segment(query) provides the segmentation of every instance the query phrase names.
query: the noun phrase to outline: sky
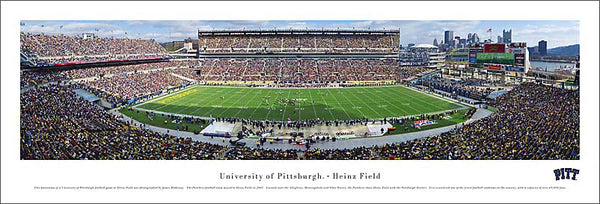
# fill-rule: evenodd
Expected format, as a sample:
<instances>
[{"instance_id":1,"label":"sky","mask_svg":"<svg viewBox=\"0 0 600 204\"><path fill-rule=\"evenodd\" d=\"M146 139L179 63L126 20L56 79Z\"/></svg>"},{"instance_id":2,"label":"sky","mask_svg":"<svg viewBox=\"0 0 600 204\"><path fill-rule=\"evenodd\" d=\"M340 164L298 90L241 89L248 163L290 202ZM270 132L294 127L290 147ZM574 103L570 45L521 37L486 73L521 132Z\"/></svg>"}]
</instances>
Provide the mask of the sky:
<instances>
[{"instance_id":1,"label":"sky","mask_svg":"<svg viewBox=\"0 0 600 204\"><path fill-rule=\"evenodd\" d=\"M105 37L109 36L135 38L154 39L160 42L166 42L188 38L197 38L197 30L230 29L291 29L319 28L348 29L380 29L401 30L401 44L405 45L409 43L422 44L432 44L437 37L438 42L443 41L444 30L453 30L455 35L465 39L468 33L477 33L482 41L489 38L491 34L485 31L492 28L491 37L493 41L497 41L497 36L502 35L502 29L512 30L513 42L526 42L529 47L536 46L539 40L547 40L549 48L557 47L575 44L579 44L579 21L559 21L541 20L503 21L499 20L473 21L390 21L386 20L332 21L321 20L315 21L283 21L279 20L271 21L249 21L245 20L233 21L144 21L105 21L75 20L63 21L21 21L21 31L35 33L60 33L70 35L85 33L95 33L99 36Z\"/></svg>"}]
</instances>

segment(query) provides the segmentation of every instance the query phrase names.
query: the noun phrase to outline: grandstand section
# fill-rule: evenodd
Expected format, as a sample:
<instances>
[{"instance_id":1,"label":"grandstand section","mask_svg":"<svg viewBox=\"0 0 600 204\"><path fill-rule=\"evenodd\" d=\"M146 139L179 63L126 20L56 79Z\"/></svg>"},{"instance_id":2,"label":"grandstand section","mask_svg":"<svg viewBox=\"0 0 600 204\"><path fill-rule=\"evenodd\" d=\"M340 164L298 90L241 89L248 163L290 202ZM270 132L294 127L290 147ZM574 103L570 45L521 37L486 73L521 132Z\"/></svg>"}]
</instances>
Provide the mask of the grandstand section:
<instances>
[{"instance_id":1,"label":"grandstand section","mask_svg":"<svg viewBox=\"0 0 600 204\"><path fill-rule=\"evenodd\" d=\"M60 34L26 33L20 32L21 43L20 50L21 54L27 57L27 59L39 67L67 65L94 63L102 63L128 61L161 59L166 57L166 50L156 42L152 40L106 37L69 36Z\"/></svg>"},{"instance_id":2,"label":"grandstand section","mask_svg":"<svg viewBox=\"0 0 600 204\"><path fill-rule=\"evenodd\" d=\"M399 66L396 59L392 58L374 59L364 59L360 58L344 59L320 58L215 58L206 58L197 65L201 73L201 79L209 83L233 81L272 83L288 83L292 84L305 83L347 83L345 82L355 83L369 81L377 81L396 82L399 78L403 70Z\"/></svg>"},{"instance_id":3,"label":"grandstand section","mask_svg":"<svg viewBox=\"0 0 600 204\"><path fill-rule=\"evenodd\" d=\"M292 29L288 30L224 30L198 31L199 45L199 54L214 54L218 53L241 54L249 53L258 54L293 53L320 53L324 54L343 53L397 53L399 49L400 33L398 30L355 30L333 29Z\"/></svg>"}]
</instances>

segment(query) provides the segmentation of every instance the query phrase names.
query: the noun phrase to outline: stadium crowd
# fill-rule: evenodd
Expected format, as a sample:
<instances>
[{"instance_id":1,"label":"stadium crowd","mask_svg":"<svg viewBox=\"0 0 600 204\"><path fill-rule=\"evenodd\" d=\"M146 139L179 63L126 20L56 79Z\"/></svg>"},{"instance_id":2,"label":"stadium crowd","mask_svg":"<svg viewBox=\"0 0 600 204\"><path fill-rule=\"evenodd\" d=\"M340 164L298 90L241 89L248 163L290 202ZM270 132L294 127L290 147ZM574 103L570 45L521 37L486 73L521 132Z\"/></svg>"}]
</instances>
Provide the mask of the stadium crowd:
<instances>
[{"instance_id":1,"label":"stadium crowd","mask_svg":"<svg viewBox=\"0 0 600 204\"><path fill-rule=\"evenodd\" d=\"M69 86L49 85L39 87L21 94L21 142L20 146L21 152L21 159L99 159L103 160L112 159L149 159L153 160L164 159L214 159L225 150L225 146L196 142L189 139L175 137L138 128L121 121L117 117L76 95Z\"/></svg>"},{"instance_id":2,"label":"stadium crowd","mask_svg":"<svg viewBox=\"0 0 600 204\"><path fill-rule=\"evenodd\" d=\"M420 81L421 85L425 86L431 89L435 89L465 97L483 101L489 94L493 92L493 89L489 88L483 88L482 84L485 82L482 80L452 80L435 76L437 77L432 77L428 80L421 79Z\"/></svg>"},{"instance_id":3,"label":"stadium crowd","mask_svg":"<svg viewBox=\"0 0 600 204\"><path fill-rule=\"evenodd\" d=\"M270 150L262 148L235 147L222 156L226 159L440 159L575 159L579 159L579 96L577 92L531 83L524 83L489 104L499 108L497 112L486 118L439 135L396 144L335 150L315 149L308 149L300 155L297 150ZM83 85L46 85L21 93L21 159L215 159L228 148L223 145L202 143L153 132L129 125L110 113L76 95L72 90ZM223 121L237 120L247 126L262 127L276 127L282 123L221 118L216 120ZM375 121L357 120L344 123L364 124ZM310 144L320 141L318 136L316 140L307 139L307 149ZM343 121L328 121L329 125L339 124ZM306 126L312 123L302 121Z\"/></svg>"},{"instance_id":4,"label":"stadium crowd","mask_svg":"<svg viewBox=\"0 0 600 204\"><path fill-rule=\"evenodd\" d=\"M370 148L356 147L358 148L344 149L339 150L319 149L308 149L304 154L304 158L308 160L367 160L378 159L377 155L373 154L372 150Z\"/></svg>"},{"instance_id":5,"label":"stadium crowd","mask_svg":"<svg viewBox=\"0 0 600 204\"><path fill-rule=\"evenodd\" d=\"M88 62L104 60L127 59L141 59L152 58L162 56L166 53L166 50L154 40L122 38L106 37L95 37L85 38L82 36L72 36L60 34L27 33L20 32L20 51L35 62L51 64L55 63L78 62Z\"/></svg>"},{"instance_id":6,"label":"stadium crowd","mask_svg":"<svg viewBox=\"0 0 600 204\"><path fill-rule=\"evenodd\" d=\"M400 74L405 77L409 77L413 74L418 71L400 67L398 63L395 59L290 59L281 59L265 58L251 59L232 58L228 59L206 59L199 68L202 72L202 78L211 81L272 81L293 83L312 82L353 81L371 81L396 80Z\"/></svg>"},{"instance_id":7,"label":"stadium crowd","mask_svg":"<svg viewBox=\"0 0 600 204\"><path fill-rule=\"evenodd\" d=\"M180 74L193 79L199 80L200 78L193 71L192 65L197 64L197 61L190 60L188 61L181 61L173 60L173 61L127 65L99 67L80 69L58 70L23 71L20 72L21 83L21 87L28 86L50 82L63 81L75 79L81 79L93 77L107 77L115 74L132 73L130 74L152 70L158 70L170 68L172 73Z\"/></svg>"},{"instance_id":8,"label":"stadium crowd","mask_svg":"<svg viewBox=\"0 0 600 204\"><path fill-rule=\"evenodd\" d=\"M236 146L225 154L225 159L230 160L294 160L298 159L297 150L275 150L259 148L251 148L243 146Z\"/></svg>"},{"instance_id":9,"label":"stadium crowd","mask_svg":"<svg viewBox=\"0 0 600 204\"><path fill-rule=\"evenodd\" d=\"M440 135L398 144L389 144L374 148L381 157L393 159L502 159L506 160L521 159L546 160L551 159L579 159L579 92L570 91L533 83L524 83L491 103L499 110L492 115L479 121L467 125L463 127Z\"/></svg>"},{"instance_id":10,"label":"stadium crowd","mask_svg":"<svg viewBox=\"0 0 600 204\"><path fill-rule=\"evenodd\" d=\"M397 51L399 46L399 40L397 36L391 35L226 35L222 36L201 36L199 40L201 52L209 53L242 52L255 52L259 51L280 52L315 52L338 53L361 52L384 52Z\"/></svg>"},{"instance_id":11,"label":"stadium crowd","mask_svg":"<svg viewBox=\"0 0 600 204\"><path fill-rule=\"evenodd\" d=\"M26 88L32 86L39 85L51 82L56 82L66 80L67 78L59 72L51 71L21 71L20 74L20 87Z\"/></svg>"},{"instance_id":12,"label":"stadium crowd","mask_svg":"<svg viewBox=\"0 0 600 204\"><path fill-rule=\"evenodd\" d=\"M179 61L166 61L168 62L147 63L128 65L113 66L103 67L99 67L84 69L70 69L59 73L63 75L68 79L77 79L93 77L101 77L109 75L127 73L132 73L145 71L150 70L156 70L168 68L175 68L184 67L188 65Z\"/></svg>"},{"instance_id":13,"label":"stadium crowd","mask_svg":"<svg viewBox=\"0 0 600 204\"><path fill-rule=\"evenodd\" d=\"M191 83L176 76L171 75L170 70L159 70L157 71L150 71L141 73L127 74L121 74L110 77L84 82L89 86L102 91L106 92L111 95L118 97L120 101L127 101L133 99L139 100L145 98L155 95L157 95L170 88L178 88Z\"/></svg>"}]
</instances>

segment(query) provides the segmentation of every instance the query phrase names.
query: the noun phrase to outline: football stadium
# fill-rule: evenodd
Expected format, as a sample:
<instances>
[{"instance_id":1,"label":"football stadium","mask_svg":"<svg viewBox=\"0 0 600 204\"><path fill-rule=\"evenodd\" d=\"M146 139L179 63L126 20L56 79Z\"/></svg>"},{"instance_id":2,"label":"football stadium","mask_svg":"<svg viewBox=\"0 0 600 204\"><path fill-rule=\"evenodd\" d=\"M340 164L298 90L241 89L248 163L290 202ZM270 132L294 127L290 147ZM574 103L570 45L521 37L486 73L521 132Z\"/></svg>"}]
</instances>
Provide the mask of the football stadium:
<instances>
[{"instance_id":1,"label":"football stadium","mask_svg":"<svg viewBox=\"0 0 600 204\"><path fill-rule=\"evenodd\" d=\"M197 30L197 38L182 42L181 48L171 49L153 39L101 37L88 33L74 35L20 32L20 152L22 160L334 160L383 160L394 159L443 160L579 160L579 86L569 82L578 81L578 76L565 76L530 70L526 45L515 43L474 43L460 49L443 51L435 45L417 45L407 48L400 46L401 30L307 28L303 29L259 29ZM462 53L467 56L464 61L455 62Z\"/></svg>"}]
</instances>

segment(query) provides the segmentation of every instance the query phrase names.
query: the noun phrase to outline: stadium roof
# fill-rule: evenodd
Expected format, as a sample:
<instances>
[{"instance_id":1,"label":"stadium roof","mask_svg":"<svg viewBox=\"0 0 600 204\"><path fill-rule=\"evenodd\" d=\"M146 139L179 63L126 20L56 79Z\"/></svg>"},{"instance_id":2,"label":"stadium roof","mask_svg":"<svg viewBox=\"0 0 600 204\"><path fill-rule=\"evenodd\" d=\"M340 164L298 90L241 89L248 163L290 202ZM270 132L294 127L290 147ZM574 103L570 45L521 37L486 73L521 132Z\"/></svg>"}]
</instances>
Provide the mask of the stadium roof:
<instances>
[{"instance_id":1,"label":"stadium roof","mask_svg":"<svg viewBox=\"0 0 600 204\"><path fill-rule=\"evenodd\" d=\"M239 29L235 30L198 30L198 36L207 35L241 35L256 34L260 35L279 34L293 34L291 35L300 34L354 34L369 35L374 34L393 35L397 35L401 32L398 30L384 30L350 29L264 29L252 30Z\"/></svg>"}]
</instances>

